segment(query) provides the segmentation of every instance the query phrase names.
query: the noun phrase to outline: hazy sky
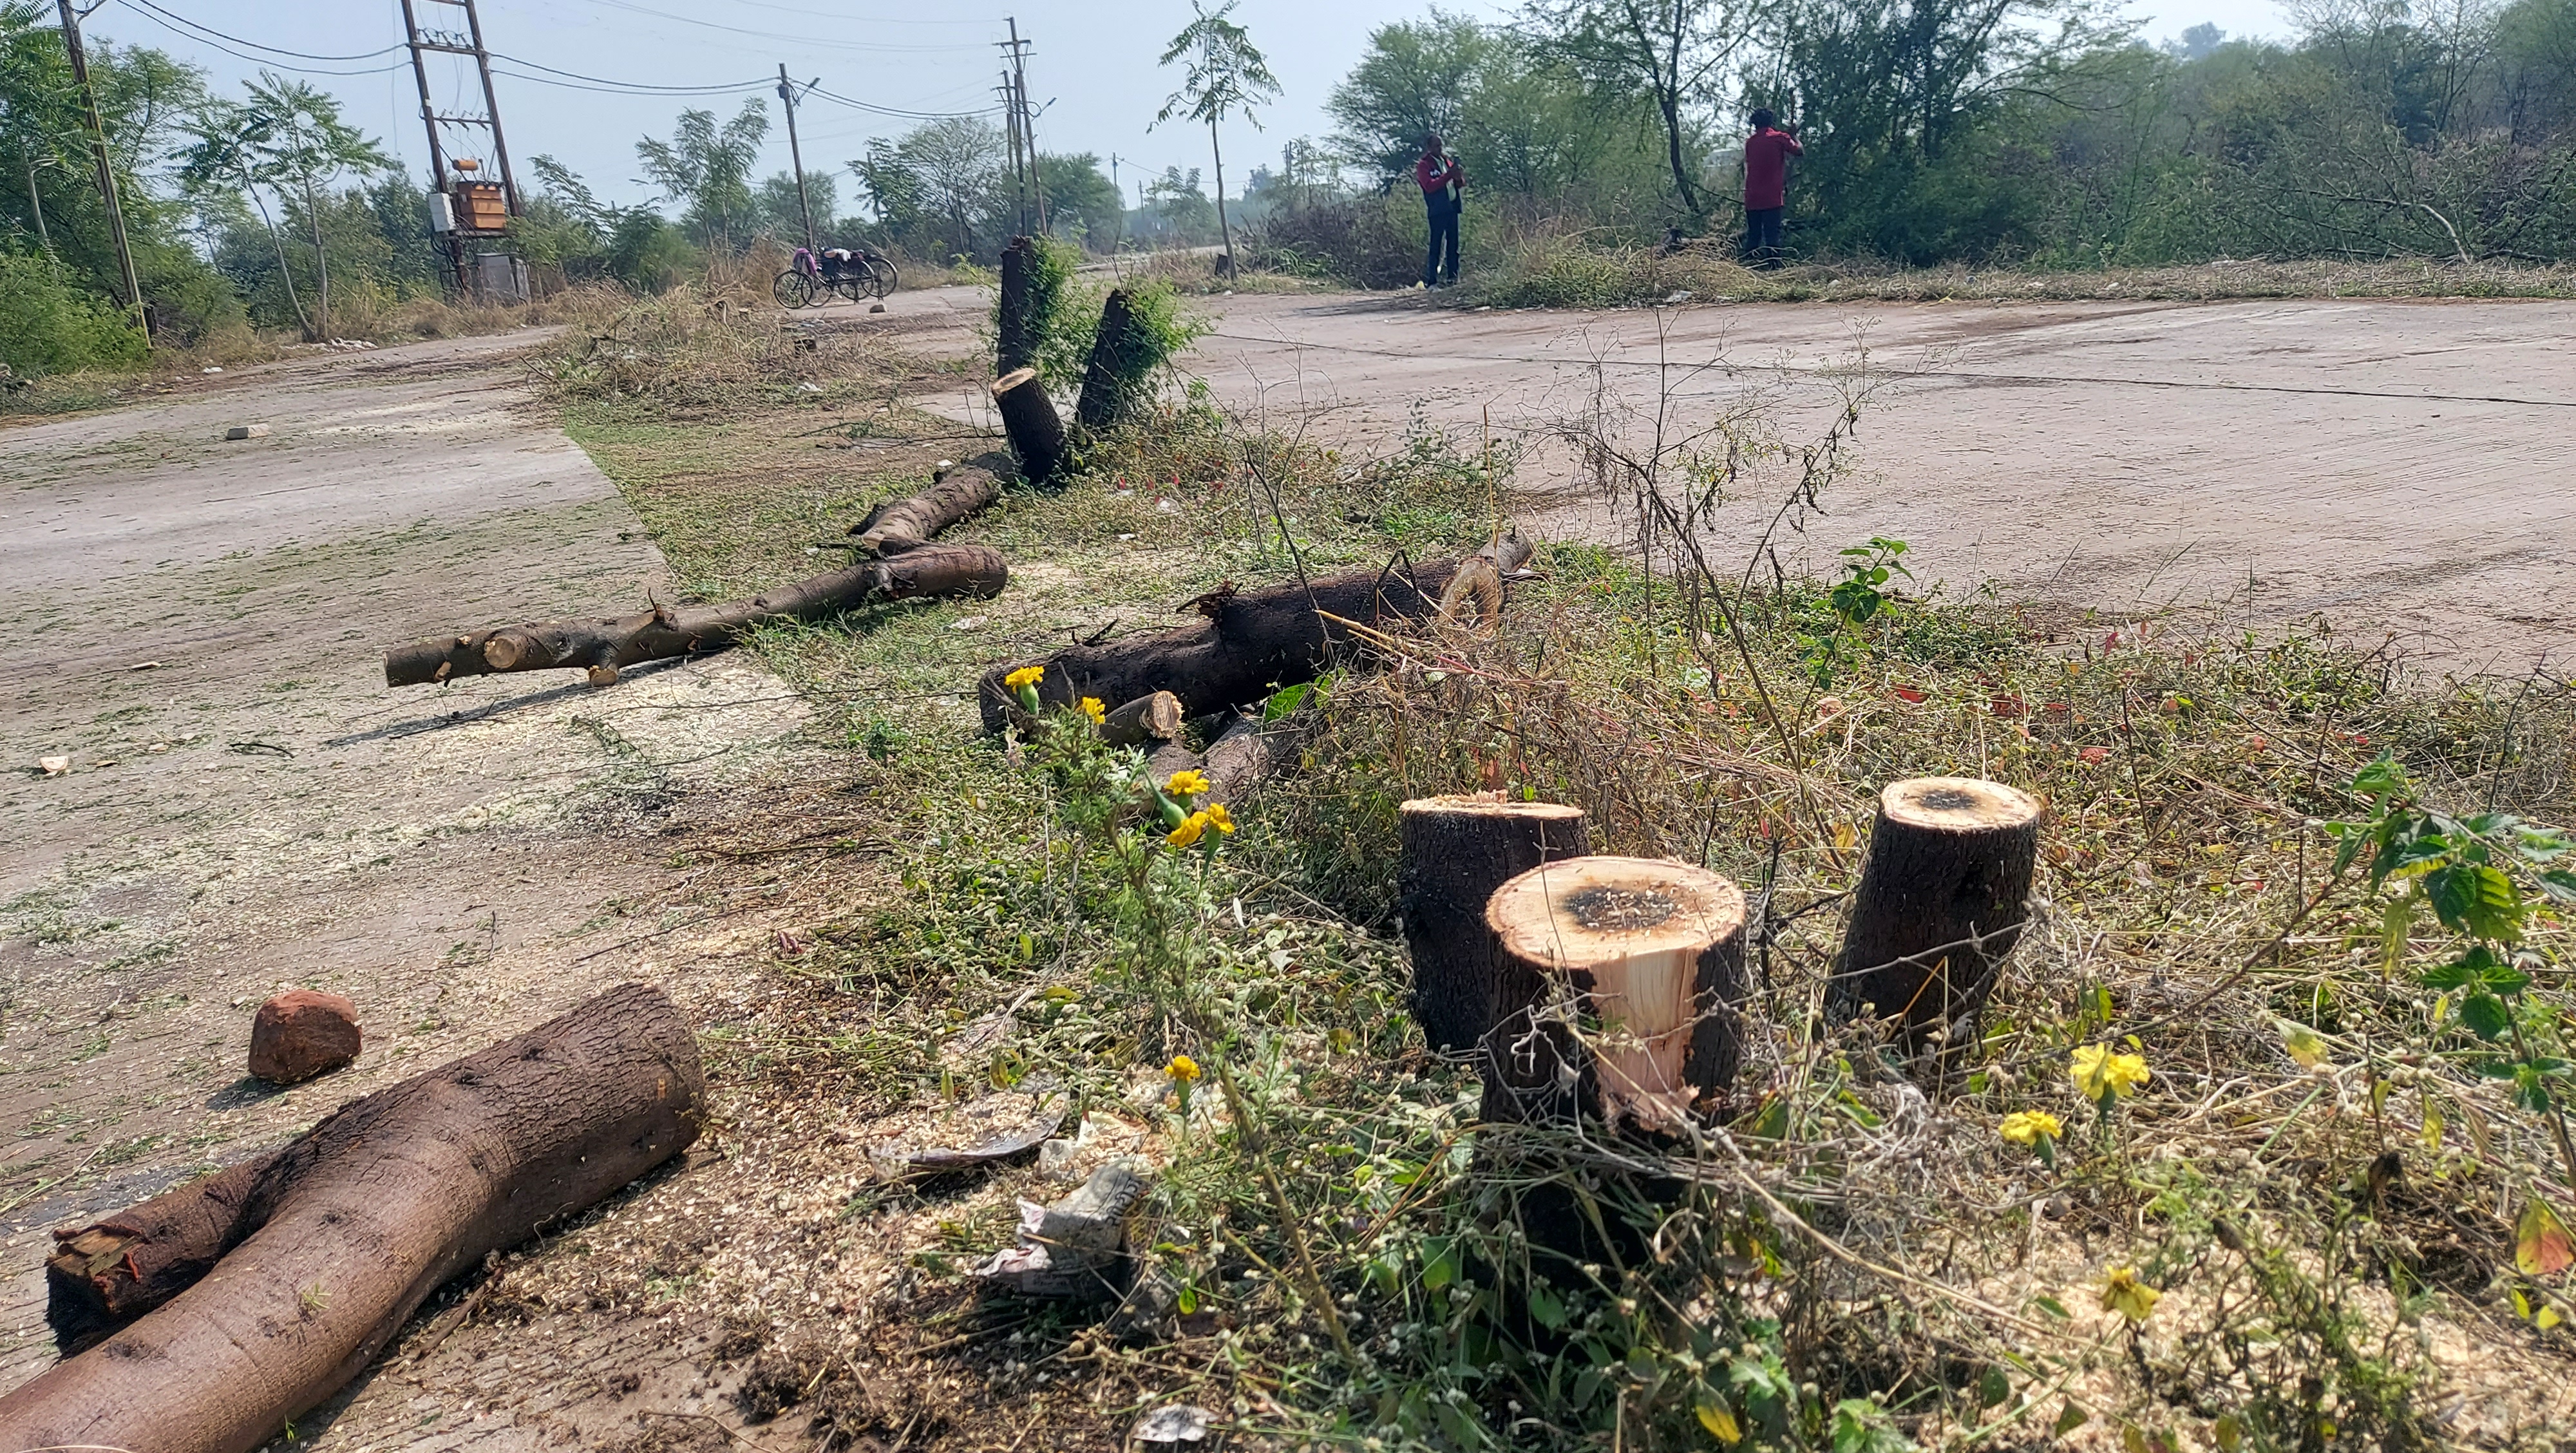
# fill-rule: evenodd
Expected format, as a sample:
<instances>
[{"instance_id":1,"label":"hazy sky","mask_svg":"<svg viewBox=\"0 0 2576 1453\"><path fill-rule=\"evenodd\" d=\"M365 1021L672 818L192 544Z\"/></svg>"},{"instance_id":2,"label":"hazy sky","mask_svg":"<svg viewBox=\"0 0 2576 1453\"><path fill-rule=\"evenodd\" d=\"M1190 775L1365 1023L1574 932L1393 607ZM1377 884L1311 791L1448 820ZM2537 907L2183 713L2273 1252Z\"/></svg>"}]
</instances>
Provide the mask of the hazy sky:
<instances>
[{"instance_id":1,"label":"hazy sky","mask_svg":"<svg viewBox=\"0 0 2576 1453\"><path fill-rule=\"evenodd\" d=\"M551 153L615 200L643 198L633 144L641 134L667 135L679 110L698 105L729 116L749 94L770 98L779 64L843 97L921 113L992 107L1007 14L1032 43L1028 77L1043 149L1116 155L1130 198L1138 175L1207 164L1205 132L1182 126L1150 127L1176 76L1155 65L1163 43L1190 17L1189 0L970 0L931 6L913 0L481 0L485 43L502 57L496 84L515 161ZM401 0L105 0L85 24L96 37L158 46L203 66L224 90L258 73L262 50L217 40L203 31L329 59L265 58L337 93L353 121L392 144L417 176L427 170L416 83L404 53L366 54L402 42ZM1243 0L1237 13L1285 86L1283 101L1261 112L1262 130L1237 122L1227 130L1229 190L1291 138L1330 132L1323 101L1360 54L1372 26L1422 14L1428 4L1380 0ZM845 166L871 135L896 134L911 124L814 97L799 113L808 170L837 169L844 208L854 207L858 188ZM2277 33L2287 28L2273 0L2132 0L2152 39L2210 20L2233 34ZM726 94L644 96L575 89L533 66L611 80L677 87L756 83ZM433 95L441 111L480 112L469 64L433 56ZM442 0L415 0L424 28L461 28L462 10ZM785 169L789 157L783 127L774 125L761 172ZM1454 0L1449 10L1501 16L1502 6Z\"/></svg>"}]
</instances>

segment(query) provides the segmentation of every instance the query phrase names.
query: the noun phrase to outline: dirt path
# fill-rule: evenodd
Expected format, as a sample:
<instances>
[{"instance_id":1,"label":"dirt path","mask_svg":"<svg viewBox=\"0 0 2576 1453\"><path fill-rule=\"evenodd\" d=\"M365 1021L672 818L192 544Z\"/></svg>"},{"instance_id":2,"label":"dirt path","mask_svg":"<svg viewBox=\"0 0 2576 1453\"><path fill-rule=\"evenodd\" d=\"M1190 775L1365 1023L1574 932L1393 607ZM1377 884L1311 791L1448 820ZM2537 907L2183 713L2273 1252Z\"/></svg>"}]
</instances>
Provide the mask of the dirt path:
<instances>
[{"instance_id":1,"label":"dirt path","mask_svg":"<svg viewBox=\"0 0 2576 1453\"><path fill-rule=\"evenodd\" d=\"M1699 428L1759 390L1773 394L1792 441L1819 431L1833 401L1825 371L1853 363L1862 340L1886 386L1859 423L1859 474L1830 490L1804 536L1786 536L1780 554L1814 563L1875 534L1909 540L1918 575L2125 616L2177 604L2264 626L2326 613L2348 634L2394 634L2403 649L2441 667L2515 672L2576 653L2576 303L2365 302L1695 305L1664 311L1457 313L1398 296L1241 296L1217 301L1218 326L1189 363L1231 404L1335 438L1389 448L1416 409L1433 426L1529 439L1592 408L1600 386L1629 411L1632 436L1651 431L1661 377L1674 432ZM1781 498L1778 470L1721 514L1716 554L1741 561ZM1568 497L1543 525L1552 535L1612 538L1619 528L1605 513ZM1569 456L1541 448L1523 480L1563 477Z\"/></svg>"},{"instance_id":2,"label":"dirt path","mask_svg":"<svg viewBox=\"0 0 2576 1453\"><path fill-rule=\"evenodd\" d=\"M744 657L633 672L610 694L555 679L492 677L435 690L384 688L378 658L385 644L474 625L634 605L667 582L663 561L614 487L562 433L527 416L508 357L523 336L414 345L249 370L147 406L0 432L0 573L13 583L0 617L17 647L0 666L0 935L0 1386L15 1385L51 1361L40 1269L48 1227L92 1218L285 1137L344 1100L523 1029L613 982L640 977L719 992L715 976L678 971L764 930L690 886L704 869L673 861L666 825L776 777L802 715L782 684ZM426 1367L391 1362L301 1431L313 1448L544 1441L541 1413L653 1387L659 1408L690 1409L698 1378L672 1337L597 1318L562 1330L542 1376L472 1335L449 1340ZM370 1039L355 1067L279 1093L242 1078L251 1006L291 984L332 989L358 1002ZM266 423L267 438L222 443L231 423ZM69 773L40 776L38 757L70 755ZM521 1412L489 1418L494 1394L507 1391Z\"/></svg>"}]
</instances>

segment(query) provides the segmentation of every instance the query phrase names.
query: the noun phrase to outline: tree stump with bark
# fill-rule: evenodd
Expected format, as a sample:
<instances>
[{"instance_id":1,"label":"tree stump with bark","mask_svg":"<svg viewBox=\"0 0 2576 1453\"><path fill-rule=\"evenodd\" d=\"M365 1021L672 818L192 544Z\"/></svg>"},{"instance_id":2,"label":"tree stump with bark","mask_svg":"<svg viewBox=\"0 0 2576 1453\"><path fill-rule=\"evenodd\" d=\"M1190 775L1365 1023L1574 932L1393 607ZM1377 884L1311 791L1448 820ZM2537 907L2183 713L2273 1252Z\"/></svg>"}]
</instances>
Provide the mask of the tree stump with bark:
<instances>
[{"instance_id":1,"label":"tree stump with bark","mask_svg":"<svg viewBox=\"0 0 2576 1453\"><path fill-rule=\"evenodd\" d=\"M693 1029L658 989L633 983L615 988L537 1029L344 1106L290 1145L87 1226L60 1232L47 1269L50 1320L65 1347L100 1341L0 1398L0 1445L13 1449L88 1446L148 1453L247 1453L362 1371L434 1289L553 1220L585 1209L682 1151L699 1135L705 1086Z\"/></svg>"},{"instance_id":2,"label":"tree stump with bark","mask_svg":"<svg viewBox=\"0 0 2576 1453\"><path fill-rule=\"evenodd\" d=\"M1039 340L1030 312L1032 275L1038 262L1031 238L1014 236L1001 255L996 323L996 375L1006 375L1035 364Z\"/></svg>"},{"instance_id":3,"label":"tree stump with bark","mask_svg":"<svg viewBox=\"0 0 2576 1453\"><path fill-rule=\"evenodd\" d=\"M1115 288L1104 302L1077 403L1076 420L1078 427L1094 435L1115 427L1132 413L1139 391L1138 360L1144 356L1150 341L1144 337L1144 322L1136 316L1128 290Z\"/></svg>"},{"instance_id":4,"label":"tree stump with bark","mask_svg":"<svg viewBox=\"0 0 2576 1453\"><path fill-rule=\"evenodd\" d=\"M990 388L1022 476L1034 487L1060 489L1067 460L1067 439L1062 419L1034 369L1024 366L998 378Z\"/></svg>"},{"instance_id":5,"label":"tree stump with bark","mask_svg":"<svg viewBox=\"0 0 2576 1453\"><path fill-rule=\"evenodd\" d=\"M1487 905L1504 883L1543 864L1590 853L1584 810L1561 804L1505 801L1496 796L1472 795L1411 799L1400 806L1399 910L1412 964L1411 1008L1432 1047L1446 1054L1475 1048L1501 1020L1540 1001L1546 985L1524 962L1505 953L1487 918Z\"/></svg>"},{"instance_id":6,"label":"tree stump with bark","mask_svg":"<svg viewBox=\"0 0 2576 1453\"><path fill-rule=\"evenodd\" d=\"M888 556L919 548L939 532L998 502L1010 463L1007 457L995 452L940 471L929 490L879 505L848 532L857 548L879 556Z\"/></svg>"},{"instance_id":7,"label":"tree stump with bark","mask_svg":"<svg viewBox=\"0 0 2576 1453\"><path fill-rule=\"evenodd\" d=\"M1963 1020L1981 1007L2024 925L2044 810L2039 801L2011 787L1977 779L1919 778L1890 783L1880 794L1880 809L1844 940L1830 979L1828 1006L1844 1017L1872 1016L1890 1023L1899 1042L1914 1047Z\"/></svg>"},{"instance_id":8,"label":"tree stump with bark","mask_svg":"<svg viewBox=\"0 0 2576 1453\"><path fill-rule=\"evenodd\" d=\"M1565 991L1537 1009L1536 1018L1577 1028L1583 1074L1597 1086L1598 1113L1605 1124L1657 1131L1672 1129L1729 1091L1740 1053L1737 1007L1745 993L1746 902L1735 884L1713 872L1677 862L1609 856L1578 856L1533 868L1506 882L1488 903L1487 920L1503 954L1532 979Z\"/></svg>"}]
</instances>

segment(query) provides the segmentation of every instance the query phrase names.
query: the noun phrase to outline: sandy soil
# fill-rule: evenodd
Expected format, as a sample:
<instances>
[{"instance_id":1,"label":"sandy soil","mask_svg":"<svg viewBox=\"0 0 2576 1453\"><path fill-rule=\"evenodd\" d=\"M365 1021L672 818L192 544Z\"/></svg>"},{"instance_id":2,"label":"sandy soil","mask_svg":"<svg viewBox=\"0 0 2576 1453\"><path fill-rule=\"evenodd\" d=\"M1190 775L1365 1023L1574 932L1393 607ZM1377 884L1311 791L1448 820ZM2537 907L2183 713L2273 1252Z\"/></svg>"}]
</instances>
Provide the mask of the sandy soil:
<instances>
[{"instance_id":1,"label":"sandy soil","mask_svg":"<svg viewBox=\"0 0 2576 1453\"><path fill-rule=\"evenodd\" d=\"M1763 392L1792 442L1819 432L1833 409L1830 372L1867 360L1882 389L1859 423L1858 473L1826 493L1823 512L1780 550L1812 562L1876 534L1907 539L1918 575L1962 588L1993 579L2011 596L2059 601L2116 618L2181 605L2263 627L2326 613L2347 633L2394 636L2401 650L2446 669L2566 668L2576 638L2576 303L2358 302L1693 305L1670 310L1455 312L1397 295L1240 295L1214 301L1217 326L1190 362L1229 403L1327 439L1388 448L1416 412L1433 427L1542 442L1551 424L1586 414L1604 388L1642 438L1667 392L1666 430L1687 434ZM1720 512L1714 553L1741 562L1779 502L1777 471ZM1602 511L1567 497L1538 526L1556 537L1616 538L1620 527ZM1542 446L1521 473L1526 484L1564 477L1570 456Z\"/></svg>"},{"instance_id":2,"label":"sandy soil","mask_svg":"<svg viewBox=\"0 0 2576 1453\"><path fill-rule=\"evenodd\" d=\"M732 911L723 877L675 858L667 835L772 781L792 760L801 711L780 682L741 657L636 671L609 693L563 678L491 677L434 690L383 686L379 652L389 643L497 621L632 607L668 584L663 562L610 482L558 431L527 416L508 357L526 335L301 360L204 381L165 402L0 432L0 570L14 585L2 610L18 647L0 667L0 985L0 1385L15 1385L51 1362L40 1268L50 1226L81 1223L289 1136L340 1102L535 1024L613 982L642 977L703 1000L765 931L757 914ZM416 1358L391 1359L300 1430L309 1447L537 1445L561 1429L556 1412L602 1428L645 1398L672 1411L701 1406L702 1378L667 1328L605 1317L562 1327L535 1349L468 1330ZM353 1068L280 1093L242 1077L252 1007L292 984L347 993L361 1008L369 1043ZM222 443L231 423L266 423L266 438ZM38 758L69 755L69 772L42 776Z\"/></svg>"}]
</instances>

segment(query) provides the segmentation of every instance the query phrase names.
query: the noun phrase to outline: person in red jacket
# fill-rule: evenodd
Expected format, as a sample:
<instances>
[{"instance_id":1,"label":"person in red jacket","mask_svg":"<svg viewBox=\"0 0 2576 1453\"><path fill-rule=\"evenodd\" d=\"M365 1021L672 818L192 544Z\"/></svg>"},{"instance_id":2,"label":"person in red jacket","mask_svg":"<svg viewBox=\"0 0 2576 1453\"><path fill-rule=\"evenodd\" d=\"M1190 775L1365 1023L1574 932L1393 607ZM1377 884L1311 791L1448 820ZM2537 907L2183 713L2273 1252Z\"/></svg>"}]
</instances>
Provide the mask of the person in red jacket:
<instances>
[{"instance_id":1,"label":"person in red jacket","mask_svg":"<svg viewBox=\"0 0 2576 1453\"><path fill-rule=\"evenodd\" d=\"M1787 158L1804 155L1792 129L1780 126L1774 113L1766 108L1752 112L1753 134L1746 140L1744 151L1744 203L1747 221L1745 252L1746 260L1756 267L1773 268L1780 266Z\"/></svg>"},{"instance_id":2,"label":"person in red jacket","mask_svg":"<svg viewBox=\"0 0 2576 1453\"><path fill-rule=\"evenodd\" d=\"M1436 134L1428 136L1414 173L1423 193L1427 212L1429 245L1421 283L1426 289L1442 285L1445 243L1445 283L1455 285L1459 264L1459 220L1465 171L1456 158L1446 153L1441 138Z\"/></svg>"}]
</instances>

